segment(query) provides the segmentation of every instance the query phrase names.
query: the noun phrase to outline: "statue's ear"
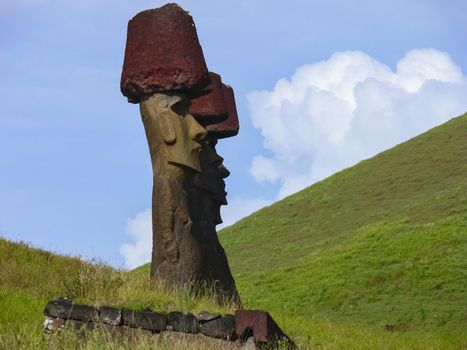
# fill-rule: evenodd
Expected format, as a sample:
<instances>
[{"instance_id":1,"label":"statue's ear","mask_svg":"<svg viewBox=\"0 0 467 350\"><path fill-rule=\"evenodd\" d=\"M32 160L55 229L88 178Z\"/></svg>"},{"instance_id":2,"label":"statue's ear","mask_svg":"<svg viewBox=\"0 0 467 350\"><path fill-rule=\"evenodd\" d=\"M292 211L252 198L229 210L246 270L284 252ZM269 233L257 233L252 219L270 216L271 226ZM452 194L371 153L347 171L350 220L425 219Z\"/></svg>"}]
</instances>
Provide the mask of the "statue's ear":
<instances>
[{"instance_id":1,"label":"statue's ear","mask_svg":"<svg viewBox=\"0 0 467 350\"><path fill-rule=\"evenodd\" d=\"M154 107L157 112L156 117L159 118L159 122L161 133L163 139L166 144L173 144L176 140L176 136L174 128L171 119L170 112L170 102L168 96L161 94L157 94L152 97L153 98L152 103Z\"/></svg>"},{"instance_id":2,"label":"statue's ear","mask_svg":"<svg viewBox=\"0 0 467 350\"><path fill-rule=\"evenodd\" d=\"M171 119L170 113L164 112L160 114L160 120L161 132L163 139L166 144L173 144L176 140L176 135Z\"/></svg>"},{"instance_id":3,"label":"statue's ear","mask_svg":"<svg viewBox=\"0 0 467 350\"><path fill-rule=\"evenodd\" d=\"M151 97L154 108L158 111L162 111L168 108L169 104L169 101L167 96L162 94L155 94L155 95Z\"/></svg>"}]
</instances>

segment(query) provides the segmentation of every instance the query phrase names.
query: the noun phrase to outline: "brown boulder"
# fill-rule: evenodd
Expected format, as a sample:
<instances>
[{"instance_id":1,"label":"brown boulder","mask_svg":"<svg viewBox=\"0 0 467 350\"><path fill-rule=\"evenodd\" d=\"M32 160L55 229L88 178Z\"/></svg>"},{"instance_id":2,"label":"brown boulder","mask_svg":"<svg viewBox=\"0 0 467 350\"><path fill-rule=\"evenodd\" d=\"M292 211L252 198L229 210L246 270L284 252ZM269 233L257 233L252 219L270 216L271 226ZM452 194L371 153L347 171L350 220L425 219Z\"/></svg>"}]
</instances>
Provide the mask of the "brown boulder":
<instances>
[{"instance_id":1,"label":"brown boulder","mask_svg":"<svg viewBox=\"0 0 467 350\"><path fill-rule=\"evenodd\" d=\"M195 117L198 122L204 126L215 123L221 122L227 119L228 113L224 95L223 86L220 75L210 72L209 75L212 81L206 89L208 92L201 96L197 97L191 99L191 103L188 112Z\"/></svg>"},{"instance_id":2,"label":"brown boulder","mask_svg":"<svg viewBox=\"0 0 467 350\"><path fill-rule=\"evenodd\" d=\"M176 4L168 4L158 8L144 11L139 13L129 21L124 61L120 85L122 94L128 97L129 102L137 103L143 98L157 91L203 89L209 82L208 71L191 15Z\"/></svg>"},{"instance_id":3,"label":"brown boulder","mask_svg":"<svg viewBox=\"0 0 467 350\"><path fill-rule=\"evenodd\" d=\"M206 130L208 131L208 135L218 139L231 137L237 135L239 131L239 121L238 117L233 88L227 85L222 84L225 102L227 107L228 115L227 119L224 121L219 123L207 125Z\"/></svg>"},{"instance_id":4,"label":"brown boulder","mask_svg":"<svg viewBox=\"0 0 467 350\"><path fill-rule=\"evenodd\" d=\"M287 348L292 349L296 348L293 342L280 328L270 315L266 311L256 310L237 310L235 314L235 335L243 341L252 336L256 344L269 344L273 346L278 342L282 342L287 343Z\"/></svg>"}]
</instances>

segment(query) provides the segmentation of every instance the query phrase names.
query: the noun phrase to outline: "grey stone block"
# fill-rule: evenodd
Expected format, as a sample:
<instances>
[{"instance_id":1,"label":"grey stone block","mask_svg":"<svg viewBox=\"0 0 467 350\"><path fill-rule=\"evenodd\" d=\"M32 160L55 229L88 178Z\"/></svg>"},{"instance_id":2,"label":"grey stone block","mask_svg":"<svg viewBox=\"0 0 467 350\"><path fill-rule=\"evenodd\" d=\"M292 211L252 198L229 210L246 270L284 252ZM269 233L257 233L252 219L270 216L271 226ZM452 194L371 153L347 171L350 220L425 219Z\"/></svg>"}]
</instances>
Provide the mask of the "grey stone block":
<instances>
[{"instance_id":1,"label":"grey stone block","mask_svg":"<svg viewBox=\"0 0 467 350\"><path fill-rule=\"evenodd\" d=\"M95 327L95 323L91 322L85 322L77 320L70 319L65 322L65 328L80 331L90 331L94 329Z\"/></svg>"},{"instance_id":2,"label":"grey stone block","mask_svg":"<svg viewBox=\"0 0 467 350\"><path fill-rule=\"evenodd\" d=\"M198 322L201 324L210 321L214 320L221 317L221 314L215 313L211 313L206 311L202 311L198 316Z\"/></svg>"},{"instance_id":3,"label":"grey stone block","mask_svg":"<svg viewBox=\"0 0 467 350\"><path fill-rule=\"evenodd\" d=\"M159 332L164 331L166 327L167 318L165 314L155 312L145 311L135 313L135 321L137 328L141 328L155 332Z\"/></svg>"},{"instance_id":4,"label":"grey stone block","mask_svg":"<svg viewBox=\"0 0 467 350\"><path fill-rule=\"evenodd\" d=\"M126 309L122 309L121 311L122 317L122 321L123 325L131 327L133 327L135 326L134 317L135 312L134 310Z\"/></svg>"},{"instance_id":5,"label":"grey stone block","mask_svg":"<svg viewBox=\"0 0 467 350\"><path fill-rule=\"evenodd\" d=\"M69 315L69 319L78 320L78 321L87 322L94 322L99 320L99 311L95 308L91 306L85 305L74 304Z\"/></svg>"},{"instance_id":6,"label":"grey stone block","mask_svg":"<svg viewBox=\"0 0 467 350\"><path fill-rule=\"evenodd\" d=\"M166 330L173 331L189 333L198 333L199 331L198 322L195 316L191 313L185 314L176 311L174 312L170 312L167 316L167 325Z\"/></svg>"},{"instance_id":7,"label":"grey stone block","mask_svg":"<svg viewBox=\"0 0 467 350\"><path fill-rule=\"evenodd\" d=\"M68 319L71 312L73 306L73 302L71 299L65 298L59 298L48 302L44 310L44 314L51 317L64 319Z\"/></svg>"},{"instance_id":8,"label":"grey stone block","mask_svg":"<svg viewBox=\"0 0 467 350\"><path fill-rule=\"evenodd\" d=\"M216 338L232 340L235 334L235 317L232 315L226 315L226 316L215 319L208 322L202 323L200 326L201 333L208 336Z\"/></svg>"},{"instance_id":9,"label":"grey stone block","mask_svg":"<svg viewBox=\"0 0 467 350\"><path fill-rule=\"evenodd\" d=\"M124 325L135 328L140 328L148 330L155 332L159 332L166 329L167 317L165 314L148 311L137 311L126 309L122 309L122 320Z\"/></svg>"},{"instance_id":10,"label":"grey stone block","mask_svg":"<svg viewBox=\"0 0 467 350\"><path fill-rule=\"evenodd\" d=\"M104 306L100 308L100 320L102 323L114 326L118 326L122 324L122 314L121 310L117 308L109 307Z\"/></svg>"}]
</instances>

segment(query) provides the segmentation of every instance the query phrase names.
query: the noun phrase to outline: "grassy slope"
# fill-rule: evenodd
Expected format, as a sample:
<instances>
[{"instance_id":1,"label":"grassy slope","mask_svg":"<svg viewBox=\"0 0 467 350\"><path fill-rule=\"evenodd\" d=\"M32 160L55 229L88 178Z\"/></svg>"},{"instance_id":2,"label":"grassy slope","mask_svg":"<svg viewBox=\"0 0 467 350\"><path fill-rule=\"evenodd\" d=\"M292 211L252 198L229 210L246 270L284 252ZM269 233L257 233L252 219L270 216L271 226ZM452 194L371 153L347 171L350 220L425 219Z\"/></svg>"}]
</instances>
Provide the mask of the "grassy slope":
<instances>
[{"instance_id":1,"label":"grassy slope","mask_svg":"<svg viewBox=\"0 0 467 350\"><path fill-rule=\"evenodd\" d=\"M465 276L466 212L467 120L465 116L338 174L253 215L222 231L221 237L227 251L246 306L269 309L279 322L303 347L365 349L395 349L460 348L466 343L461 334L439 335L434 330L459 329L465 324ZM47 299L65 295L74 296L77 301L100 305L104 304L163 310L177 309L186 311L219 310L210 299L191 299L185 291L167 293L162 287L148 283L144 268L132 273L116 271L101 264L89 264L78 259L56 255L21 244L0 240L0 348L58 348L113 349L117 346L99 338L91 338L86 342L72 337L44 344L41 334L42 311ZM371 326L385 323L391 323L411 331L391 334ZM225 307L222 312L232 311L231 307ZM140 348L150 348L146 342ZM421 325L422 331L413 330Z\"/></svg>"},{"instance_id":2,"label":"grassy slope","mask_svg":"<svg viewBox=\"0 0 467 350\"><path fill-rule=\"evenodd\" d=\"M0 311L0 349L110 349L211 349L203 345L170 343L163 347L159 342L156 347L152 338L142 338L136 343L116 342L99 334L91 334L87 336L86 341L72 333L66 333L46 340L42 335L41 327L43 319L42 311L48 299L64 295L74 296L77 301L98 305L106 304L138 308L151 307L158 310L172 310L177 309L187 311L220 310L213 302L207 299L193 299L183 291L169 293L157 286L147 283L147 274L139 272L131 273L119 272L102 265L85 263L78 259L56 255L21 244L10 242L0 239ZM337 349L455 349L462 347L462 340L424 334L422 338L416 333L391 333L348 325L341 325L321 319L297 316L291 317L285 313L275 312L275 317L278 321L302 348ZM228 307L219 311L232 312Z\"/></svg>"},{"instance_id":3,"label":"grassy slope","mask_svg":"<svg viewBox=\"0 0 467 350\"><path fill-rule=\"evenodd\" d=\"M220 232L220 236L247 307L265 308L278 315L298 314L306 319L311 315L324 316L342 324L358 324L380 328L386 323L395 324L396 328L423 332L440 331L461 331L465 329L467 317L467 265L465 255L467 248L467 113L398 146L336 174L302 191L257 212Z\"/></svg>"},{"instance_id":4,"label":"grassy slope","mask_svg":"<svg viewBox=\"0 0 467 350\"><path fill-rule=\"evenodd\" d=\"M229 305L221 308L210 298L192 298L187 291L181 290L168 292L160 285L150 283L147 274L118 271L97 262L89 263L76 258L57 255L38 249L32 248L26 244L10 242L0 238L0 349L68 349L72 348L81 349L135 349L151 349L150 342L143 339L139 348L132 344L115 344L97 335L92 335L87 343L72 334L66 334L61 338L54 339L49 343L43 341L42 333L43 311L47 301L60 296L71 296L78 302L96 305L111 305L141 309L148 307L155 310L166 311L178 310L196 312L204 310L218 310L224 313L233 312L233 307ZM177 346L183 350L187 346ZM188 347L195 349L201 347Z\"/></svg>"}]
</instances>

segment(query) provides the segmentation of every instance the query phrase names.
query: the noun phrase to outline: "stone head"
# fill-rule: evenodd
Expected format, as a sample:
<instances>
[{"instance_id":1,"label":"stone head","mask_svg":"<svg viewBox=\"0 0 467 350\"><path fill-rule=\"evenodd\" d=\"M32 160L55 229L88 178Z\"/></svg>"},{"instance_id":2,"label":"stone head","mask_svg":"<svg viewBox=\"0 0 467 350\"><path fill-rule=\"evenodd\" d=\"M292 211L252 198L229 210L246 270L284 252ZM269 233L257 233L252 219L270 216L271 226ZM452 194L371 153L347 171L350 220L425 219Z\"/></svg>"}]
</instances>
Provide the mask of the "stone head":
<instances>
[{"instance_id":1,"label":"stone head","mask_svg":"<svg viewBox=\"0 0 467 350\"><path fill-rule=\"evenodd\" d=\"M207 135L206 130L196 121L192 115L187 112L188 102L185 96L181 93L172 93L168 94L160 93L156 93L140 103L140 107L141 113L150 145L150 148L156 147L160 147L163 154L169 164L186 167L199 172L201 171L201 166L199 158L199 153L202 147L201 142ZM151 150L151 154L156 153ZM156 152L161 156L160 152Z\"/></svg>"}]
</instances>

